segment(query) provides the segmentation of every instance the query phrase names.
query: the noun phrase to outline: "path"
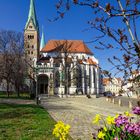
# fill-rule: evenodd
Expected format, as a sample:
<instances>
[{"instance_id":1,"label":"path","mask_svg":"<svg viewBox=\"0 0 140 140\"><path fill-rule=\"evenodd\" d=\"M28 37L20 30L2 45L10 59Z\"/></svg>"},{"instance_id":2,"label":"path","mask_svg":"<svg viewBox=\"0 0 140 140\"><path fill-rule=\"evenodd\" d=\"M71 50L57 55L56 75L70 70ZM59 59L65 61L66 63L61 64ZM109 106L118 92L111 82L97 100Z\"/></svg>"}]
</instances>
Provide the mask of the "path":
<instances>
[{"instance_id":1,"label":"path","mask_svg":"<svg viewBox=\"0 0 140 140\"><path fill-rule=\"evenodd\" d=\"M6 99L0 98L0 103L14 104L36 104L34 100L30 100L18 99Z\"/></svg>"},{"instance_id":2,"label":"path","mask_svg":"<svg viewBox=\"0 0 140 140\"><path fill-rule=\"evenodd\" d=\"M82 140L90 140L92 136L91 134L94 132L96 132L97 126L93 125L92 122L93 117L97 114L104 114L104 116L113 115L114 115L117 113L123 113L124 111L128 111L130 110L126 107L120 107L117 105L107 102L106 102L105 98L93 98L89 99L85 97L77 98L60 98L50 97L52 98L48 98L43 101L42 102L42 106L47 109L47 110L53 118L57 121L61 120L62 121L66 123L71 125L71 129L70 134L73 138L75 140L79 138Z\"/></svg>"}]
</instances>

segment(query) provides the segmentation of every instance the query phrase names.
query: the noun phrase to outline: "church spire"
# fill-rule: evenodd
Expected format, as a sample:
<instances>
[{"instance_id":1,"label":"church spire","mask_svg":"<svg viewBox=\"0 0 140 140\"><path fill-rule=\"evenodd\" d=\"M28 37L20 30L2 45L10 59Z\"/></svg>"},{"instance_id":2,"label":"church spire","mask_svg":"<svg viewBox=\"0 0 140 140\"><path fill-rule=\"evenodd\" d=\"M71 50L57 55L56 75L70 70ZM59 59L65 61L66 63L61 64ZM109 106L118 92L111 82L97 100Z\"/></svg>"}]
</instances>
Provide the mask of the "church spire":
<instances>
[{"instance_id":1,"label":"church spire","mask_svg":"<svg viewBox=\"0 0 140 140\"><path fill-rule=\"evenodd\" d=\"M26 30L28 26L30 21L32 20L33 23L36 29L38 30L39 26L38 28L38 23L36 15L35 5L34 4L34 0L30 0L30 6L28 18L25 28Z\"/></svg>"},{"instance_id":2,"label":"church spire","mask_svg":"<svg viewBox=\"0 0 140 140\"><path fill-rule=\"evenodd\" d=\"M43 28L42 26L42 34L40 46L40 52L45 46L45 38Z\"/></svg>"}]
</instances>

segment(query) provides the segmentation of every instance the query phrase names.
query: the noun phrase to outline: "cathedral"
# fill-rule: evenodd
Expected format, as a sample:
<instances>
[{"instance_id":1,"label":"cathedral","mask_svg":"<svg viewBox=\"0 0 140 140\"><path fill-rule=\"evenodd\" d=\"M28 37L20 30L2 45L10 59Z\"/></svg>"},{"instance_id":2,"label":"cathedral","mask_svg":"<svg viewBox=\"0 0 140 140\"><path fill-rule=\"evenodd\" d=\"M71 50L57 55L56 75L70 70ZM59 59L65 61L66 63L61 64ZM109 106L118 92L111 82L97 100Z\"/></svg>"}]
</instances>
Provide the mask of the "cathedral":
<instances>
[{"instance_id":1,"label":"cathedral","mask_svg":"<svg viewBox=\"0 0 140 140\"><path fill-rule=\"evenodd\" d=\"M101 77L98 60L96 59L91 51L82 40L49 40L46 44L43 30L41 38L40 37L39 26L36 14L34 0L30 0L30 5L28 18L25 26L24 35L24 43L25 53L34 70L33 74L30 74L35 78L36 84L36 94L56 95L60 97L66 95L84 95L93 94L98 95L101 91Z\"/></svg>"}]
</instances>

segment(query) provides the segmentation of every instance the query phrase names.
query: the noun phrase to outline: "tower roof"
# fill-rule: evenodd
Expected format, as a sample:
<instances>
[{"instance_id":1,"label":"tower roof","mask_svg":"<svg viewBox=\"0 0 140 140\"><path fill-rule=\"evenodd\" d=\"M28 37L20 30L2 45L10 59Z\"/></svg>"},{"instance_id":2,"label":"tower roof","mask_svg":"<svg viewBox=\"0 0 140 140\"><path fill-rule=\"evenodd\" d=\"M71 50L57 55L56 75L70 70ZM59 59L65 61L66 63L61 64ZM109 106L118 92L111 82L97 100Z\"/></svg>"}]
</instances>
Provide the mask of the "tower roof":
<instances>
[{"instance_id":1,"label":"tower roof","mask_svg":"<svg viewBox=\"0 0 140 140\"><path fill-rule=\"evenodd\" d=\"M34 4L34 0L30 0L30 6L28 18L25 28L26 29L30 21L32 20L32 21L34 25L37 30L40 29L38 27L38 23L36 15L35 5Z\"/></svg>"},{"instance_id":2,"label":"tower roof","mask_svg":"<svg viewBox=\"0 0 140 140\"><path fill-rule=\"evenodd\" d=\"M44 32L42 28L42 34L40 46L40 50L42 50L45 46L45 41Z\"/></svg>"}]
</instances>

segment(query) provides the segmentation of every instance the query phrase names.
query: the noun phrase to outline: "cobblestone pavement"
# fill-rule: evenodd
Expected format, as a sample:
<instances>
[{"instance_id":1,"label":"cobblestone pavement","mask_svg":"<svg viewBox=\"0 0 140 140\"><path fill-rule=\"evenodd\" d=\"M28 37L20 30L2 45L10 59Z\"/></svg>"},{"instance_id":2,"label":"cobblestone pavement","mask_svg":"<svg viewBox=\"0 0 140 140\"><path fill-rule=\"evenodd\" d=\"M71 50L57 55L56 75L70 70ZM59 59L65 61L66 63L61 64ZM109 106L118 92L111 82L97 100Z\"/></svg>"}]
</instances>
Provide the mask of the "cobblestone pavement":
<instances>
[{"instance_id":1,"label":"cobblestone pavement","mask_svg":"<svg viewBox=\"0 0 140 140\"><path fill-rule=\"evenodd\" d=\"M115 103L119 101L117 100L121 99L122 103L122 106L129 106L129 101L131 101L132 105L133 106L137 106L137 102L140 100L136 98L133 98L129 97L131 98L124 96L119 96L115 98Z\"/></svg>"},{"instance_id":2,"label":"cobblestone pavement","mask_svg":"<svg viewBox=\"0 0 140 140\"><path fill-rule=\"evenodd\" d=\"M126 107L120 107L117 105L107 102L105 98L93 98L89 99L85 97L75 98L60 98L50 97L52 98L48 98L41 102L42 106L47 109L51 116L57 121L61 120L62 121L66 123L71 125L71 129L70 134L74 140L80 139L83 140L90 140L92 137L92 133L96 132L97 128L97 126L93 125L92 122L93 117L97 114L102 114L105 116L110 115L114 115L117 113L123 113L124 111L128 111L130 110Z\"/></svg>"}]
</instances>

